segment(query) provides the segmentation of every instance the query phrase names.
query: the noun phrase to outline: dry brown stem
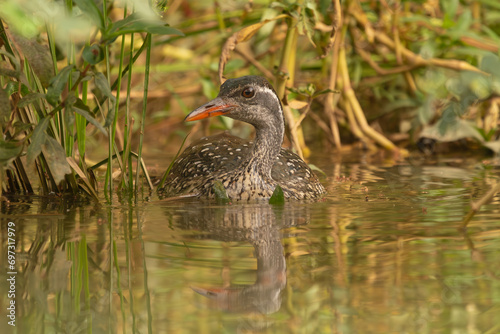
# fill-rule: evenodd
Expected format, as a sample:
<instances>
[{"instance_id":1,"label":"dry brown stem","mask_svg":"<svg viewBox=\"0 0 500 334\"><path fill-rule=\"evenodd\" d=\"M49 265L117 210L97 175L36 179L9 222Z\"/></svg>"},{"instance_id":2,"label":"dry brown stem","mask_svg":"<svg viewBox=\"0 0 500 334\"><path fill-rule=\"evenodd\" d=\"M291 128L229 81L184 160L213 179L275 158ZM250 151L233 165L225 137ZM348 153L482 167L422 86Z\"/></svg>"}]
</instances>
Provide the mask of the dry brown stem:
<instances>
[{"instance_id":1,"label":"dry brown stem","mask_svg":"<svg viewBox=\"0 0 500 334\"><path fill-rule=\"evenodd\" d=\"M356 117L354 114L353 109L351 105L347 100L344 104L345 111L347 116L350 128L351 133L363 142L368 149L372 151L376 151L377 148L373 144L365 135L361 130L356 119Z\"/></svg>"},{"instance_id":2,"label":"dry brown stem","mask_svg":"<svg viewBox=\"0 0 500 334\"><path fill-rule=\"evenodd\" d=\"M323 54L318 58L324 58L332 48L333 47L335 42L339 37L339 27L342 27L342 11L340 3L340 0L333 0L333 2L335 10L335 15L331 30L329 42L325 48L324 47Z\"/></svg>"},{"instance_id":3,"label":"dry brown stem","mask_svg":"<svg viewBox=\"0 0 500 334\"><path fill-rule=\"evenodd\" d=\"M275 75L259 62L251 55L246 52L241 52L240 50L236 49L235 48L235 52L243 58L250 63L266 76L269 80L274 81L275 79Z\"/></svg>"},{"instance_id":4,"label":"dry brown stem","mask_svg":"<svg viewBox=\"0 0 500 334\"><path fill-rule=\"evenodd\" d=\"M328 126L326 122L325 122L317 115L313 112L309 113L309 115L313 120L323 131L326 135L326 137L333 145L337 145L336 144L333 139L332 136L330 136L331 131L329 126Z\"/></svg>"},{"instance_id":5,"label":"dry brown stem","mask_svg":"<svg viewBox=\"0 0 500 334\"><path fill-rule=\"evenodd\" d=\"M368 63L379 75L389 75L402 73L413 70L414 69L418 67L419 66L414 64L412 65L404 65L399 67L387 69L381 68L371 57L369 53L365 51L361 48L356 46L356 52L360 55L362 59Z\"/></svg>"},{"instance_id":6,"label":"dry brown stem","mask_svg":"<svg viewBox=\"0 0 500 334\"><path fill-rule=\"evenodd\" d=\"M365 134L385 149L396 152L398 149L393 143L384 136L373 129L368 123L362 109L351 85L347 64L345 49L341 47L339 54L339 69L343 84L343 95L346 101L347 109L352 108L352 111L361 130Z\"/></svg>"},{"instance_id":7,"label":"dry brown stem","mask_svg":"<svg viewBox=\"0 0 500 334\"><path fill-rule=\"evenodd\" d=\"M221 85L224 81L223 74L225 66L229 60L232 51L236 48L237 44L248 41L252 37L257 33L259 29L263 27L266 23L288 17L288 16L283 14L275 17L271 19L262 21L258 23L248 26L234 33L228 38L224 44L222 49L221 54L219 61L219 78Z\"/></svg>"},{"instance_id":8,"label":"dry brown stem","mask_svg":"<svg viewBox=\"0 0 500 334\"><path fill-rule=\"evenodd\" d=\"M330 41L333 42L333 50L330 68L329 86L327 87L331 90L335 90L337 78L338 60L338 55L341 42L343 41L346 29L343 25L343 20L341 8L339 0L334 0L335 11L336 13L334 25L334 29L331 30L335 32ZM325 109L325 113L329 120L332 138L336 148L340 150L341 148L341 143L337 120L334 110L339 99L340 95L329 93L326 98ZM342 31L339 31L338 27L342 27L343 27Z\"/></svg>"},{"instance_id":9,"label":"dry brown stem","mask_svg":"<svg viewBox=\"0 0 500 334\"><path fill-rule=\"evenodd\" d=\"M436 66L460 71L467 70L482 73L488 75L488 74L480 70L476 67L464 61L452 59L443 59L435 58L425 59L419 55L418 55L396 42L383 32L378 29L375 33L364 12L359 8L353 9L353 6L351 6L348 13L363 27L367 39L370 43L374 42L373 38L396 52L401 52L401 54L407 61L416 66Z\"/></svg>"},{"instance_id":10,"label":"dry brown stem","mask_svg":"<svg viewBox=\"0 0 500 334\"><path fill-rule=\"evenodd\" d=\"M299 127L307 115L309 113L312 101L310 98L304 110L297 120L296 119L294 126L293 124L293 129L296 131Z\"/></svg>"},{"instance_id":11,"label":"dry brown stem","mask_svg":"<svg viewBox=\"0 0 500 334\"><path fill-rule=\"evenodd\" d=\"M303 154L300 143L299 138L297 131L297 127L295 125L295 120L290 107L287 105L283 105L283 109L285 118L287 123L289 126L292 143L296 150L298 155L303 159Z\"/></svg>"},{"instance_id":12,"label":"dry brown stem","mask_svg":"<svg viewBox=\"0 0 500 334\"><path fill-rule=\"evenodd\" d=\"M500 191L500 182L498 182L481 198L477 201L471 203L471 210L464 218L461 225L461 229L466 228L469 222L480 209L481 207L491 201L496 194Z\"/></svg>"}]
</instances>

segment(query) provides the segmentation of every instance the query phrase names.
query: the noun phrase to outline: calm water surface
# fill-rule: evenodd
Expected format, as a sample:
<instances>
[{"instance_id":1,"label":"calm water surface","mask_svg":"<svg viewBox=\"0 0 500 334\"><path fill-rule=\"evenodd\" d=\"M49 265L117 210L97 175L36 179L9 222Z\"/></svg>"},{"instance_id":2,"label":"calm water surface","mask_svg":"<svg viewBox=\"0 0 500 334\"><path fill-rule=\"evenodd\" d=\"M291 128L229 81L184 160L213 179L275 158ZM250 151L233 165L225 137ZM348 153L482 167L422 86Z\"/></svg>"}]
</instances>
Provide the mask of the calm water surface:
<instances>
[{"instance_id":1,"label":"calm water surface","mask_svg":"<svg viewBox=\"0 0 500 334\"><path fill-rule=\"evenodd\" d=\"M1 230L0 333L409 333L500 333L500 194L475 216L465 234L457 229L471 202L480 198L499 180L500 168L476 162L443 161L429 165L334 163L325 160L317 163L326 173L325 183L330 194L322 201L314 203L290 202L282 206L272 206L265 203L220 205L193 200L161 201L154 194L136 206L116 199L113 205L75 202L54 197L11 198L10 204L2 203ZM9 222L14 223L16 245L15 282L15 328L8 324L11 283L7 259Z\"/></svg>"}]
</instances>

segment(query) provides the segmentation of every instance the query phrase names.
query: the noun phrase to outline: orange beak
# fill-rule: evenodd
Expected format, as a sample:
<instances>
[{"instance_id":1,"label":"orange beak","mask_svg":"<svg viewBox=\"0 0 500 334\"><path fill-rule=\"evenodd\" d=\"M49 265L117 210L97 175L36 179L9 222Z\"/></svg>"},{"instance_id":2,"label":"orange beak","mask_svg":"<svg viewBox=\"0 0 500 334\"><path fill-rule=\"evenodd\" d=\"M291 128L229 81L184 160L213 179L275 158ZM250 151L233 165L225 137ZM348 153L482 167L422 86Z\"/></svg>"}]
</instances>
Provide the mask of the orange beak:
<instances>
[{"instance_id":1,"label":"orange beak","mask_svg":"<svg viewBox=\"0 0 500 334\"><path fill-rule=\"evenodd\" d=\"M184 121L193 121L225 114L230 111L234 109L236 106L225 103L221 98L218 97L213 100L201 106L190 113L186 117Z\"/></svg>"}]
</instances>

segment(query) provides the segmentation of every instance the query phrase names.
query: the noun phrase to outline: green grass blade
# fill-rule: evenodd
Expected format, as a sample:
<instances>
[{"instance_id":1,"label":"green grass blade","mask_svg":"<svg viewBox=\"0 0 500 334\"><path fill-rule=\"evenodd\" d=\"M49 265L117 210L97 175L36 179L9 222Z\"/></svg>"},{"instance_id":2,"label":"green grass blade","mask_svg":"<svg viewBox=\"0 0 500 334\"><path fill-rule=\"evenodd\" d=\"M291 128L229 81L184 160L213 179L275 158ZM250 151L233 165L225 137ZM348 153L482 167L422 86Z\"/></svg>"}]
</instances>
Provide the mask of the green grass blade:
<instances>
[{"instance_id":1,"label":"green grass blade","mask_svg":"<svg viewBox=\"0 0 500 334\"><path fill-rule=\"evenodd\" d=\"M146 114L147 106L147 98L149 86L149 80L151 57L151 42L152 36L149 32L146 36L146 61L145 68L144 91L143 102L142 115L140 127L140 132L138 154L138 161L141 161L142 157L142 149L144 137L144 130ZM139 171L139 167L137 167L135 185L135 195L137 200L140 173Z\"/></svg>"}]
</instances>

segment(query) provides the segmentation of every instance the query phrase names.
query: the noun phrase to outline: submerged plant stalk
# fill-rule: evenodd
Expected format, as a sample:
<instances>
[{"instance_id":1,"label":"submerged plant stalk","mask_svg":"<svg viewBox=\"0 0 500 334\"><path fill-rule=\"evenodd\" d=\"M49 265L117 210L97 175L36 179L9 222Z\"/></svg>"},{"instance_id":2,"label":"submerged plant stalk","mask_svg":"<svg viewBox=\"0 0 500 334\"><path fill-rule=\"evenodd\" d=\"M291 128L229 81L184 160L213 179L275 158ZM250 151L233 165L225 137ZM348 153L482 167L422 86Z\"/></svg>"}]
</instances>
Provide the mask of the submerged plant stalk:
<instances>
[{"instance_id":1,"label":"submerged plant stalk","mask_svg":"<svg viewBox=\"0 0 500 334\"><path fill-rule=\"evenodd\" d=\"M143 105L142 112L142 116L140 126L139 146L138 151L138 162L142 161L142 149L144 137L144 133L145 121L147 105L147 98L149 86L150 63L151 59L151 41L152 37L150 33L148 33L145 40L146 46L146 62L145 67L144 90ZM140 172L140 166L139 162L136 168L135 191L135 199L137 202L139 184Z\"/></svg>"}]
</instances>

